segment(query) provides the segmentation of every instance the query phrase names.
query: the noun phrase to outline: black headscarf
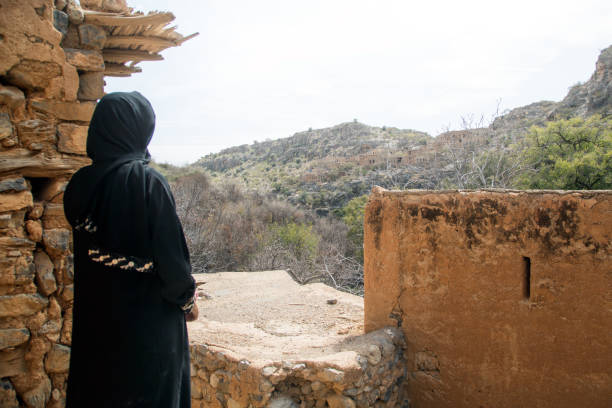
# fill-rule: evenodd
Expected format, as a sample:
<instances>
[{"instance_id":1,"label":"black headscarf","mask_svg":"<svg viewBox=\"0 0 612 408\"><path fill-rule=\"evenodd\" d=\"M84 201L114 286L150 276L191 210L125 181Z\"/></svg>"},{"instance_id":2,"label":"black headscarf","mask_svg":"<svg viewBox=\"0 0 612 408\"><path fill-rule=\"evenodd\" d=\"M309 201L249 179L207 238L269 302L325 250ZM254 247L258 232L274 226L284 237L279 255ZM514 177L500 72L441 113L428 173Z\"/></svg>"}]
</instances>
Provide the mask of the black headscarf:
<instances>
[{"instance_id":1,"label":"black headscarf","mask_svg":"<svg viewBox=\"0 0 612 408\"><path fill-rule=\"evenodd\" d=\"M73 227L90 215L96 206L95 199L102 181L112 178L112 173L117 171L120 167L129 164L136 166L144 166L149 162L150 156L147 147L153 135L155 124L155 114L150 103L144 96L137 92L118 92L105 95L98 103L95 110L89 127L86 147L88 156L92 159L93 164L83 168L74 175L66 190L64 197L65 216ZM114 179L114 183L121 182Z\"/></svg>"}]
</instances>

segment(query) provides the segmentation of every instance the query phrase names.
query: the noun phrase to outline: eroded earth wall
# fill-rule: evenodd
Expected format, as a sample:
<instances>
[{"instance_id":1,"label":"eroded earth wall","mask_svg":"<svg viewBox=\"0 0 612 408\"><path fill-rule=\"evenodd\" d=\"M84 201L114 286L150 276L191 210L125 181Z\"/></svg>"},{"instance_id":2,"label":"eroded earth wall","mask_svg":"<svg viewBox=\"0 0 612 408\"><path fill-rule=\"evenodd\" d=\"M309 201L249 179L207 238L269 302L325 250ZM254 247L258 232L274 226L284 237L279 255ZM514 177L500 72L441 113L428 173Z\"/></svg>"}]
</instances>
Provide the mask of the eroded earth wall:
<instances>
[{"instance_id":1,"label":"eroded earth wall","mask_svg":"<svg viewBox=\"0 0 612 408\"><path fill-rule=\"evenodd\" d=\"M609 407L612 400L612 207L612 192L507 192L501 191L447 192L417 191L393 192L375 188L368 202L365 219L365 327L368 332L391 324L401 327L407 342L408 393L413 407Z\"/></svg>"}]
</instances>

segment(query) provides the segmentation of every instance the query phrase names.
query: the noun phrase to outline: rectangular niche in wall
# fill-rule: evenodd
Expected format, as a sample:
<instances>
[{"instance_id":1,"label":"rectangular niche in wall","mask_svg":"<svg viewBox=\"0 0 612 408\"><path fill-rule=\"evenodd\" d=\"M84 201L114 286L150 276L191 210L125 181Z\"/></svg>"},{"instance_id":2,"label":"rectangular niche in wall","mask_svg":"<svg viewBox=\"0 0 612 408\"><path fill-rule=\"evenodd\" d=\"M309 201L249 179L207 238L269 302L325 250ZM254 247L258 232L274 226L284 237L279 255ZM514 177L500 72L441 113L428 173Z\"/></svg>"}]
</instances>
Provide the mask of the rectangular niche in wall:
<instances>
[{"instance_id":1,"label":"rectangular niche in wall","mask_svg":"<svg viewBox=\"0 0 612 408\"><path fill-rule=\"evenodd\" d=\"M523 278L522 286L523 298L529 300L531 296L531 261L529 257L523 257L522 262L523 260L523 274L522 278Z\"/></svg>"}]
</instances>

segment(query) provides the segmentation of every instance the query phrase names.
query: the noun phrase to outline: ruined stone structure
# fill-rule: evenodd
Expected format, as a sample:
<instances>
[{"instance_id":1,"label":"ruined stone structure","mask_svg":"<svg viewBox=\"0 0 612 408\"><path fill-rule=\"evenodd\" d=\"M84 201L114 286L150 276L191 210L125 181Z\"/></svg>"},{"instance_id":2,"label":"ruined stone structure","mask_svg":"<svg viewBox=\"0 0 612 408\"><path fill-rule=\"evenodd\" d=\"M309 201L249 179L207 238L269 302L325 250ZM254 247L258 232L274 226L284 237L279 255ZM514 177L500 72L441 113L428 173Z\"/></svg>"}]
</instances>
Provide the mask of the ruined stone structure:
<instances>
[{"instance_id":1,"label":"ruined stone structure","mask_svg":"<svg viewBox=\"0 0 612 408\"><path fill-rule=\"evenodd\" d=\"M456 147L478 146L486 143L487 139L491 138L492 132L486 128L478 128L474 129L453 131L449 131L436 136L434 140L430 142L432 149L438 152L442 152L445 148Z\"/></svg>"},{"instance_id":2,"label":"ruined stone structure","mask_svg":"<svg viewBox=\"0 0 612 408\"><path fill-rule=\"evenodd\" d=\"M81 0L81 6L73 0L0 0L0 407L60 407L64 405L66 379L70 349L73 278L70 228L63 215L62 194L70 175L89 162L85 154L87 127L97 99L103 96L104 76L128 76L141 70L136 65L139 61L161 59L158 51L181 44L186 38L165 27L174 18L171 13L133 14L123 0Z\"/></svg>"},{"instance_id":3,"label":"ruined stone structure","mask_svg":"<svg viewBox=\"0 0 612 408\"><path fill-rule=\"evenodd\" d=\"M232 272L200 275L196 278L206 294L199 304L202 316L197 321L188 324L191 347L192 403L193 408L234 408L261 407L284 408L329 407L333 408L398 407L407 406L404 396L405 371L403 334L396 328L384 328L363 336L363 298L341 292L320 283L300 286L284 271L264 272Z\"/></svg>"},{"instance_id":4,"label":"ruined stone structure","mask_svg":"<svg viewBox=\"0 0 612 408\"><path fill-rule=\"evenodd\" d=\"M406 343L407 393L413 407L610 407L612 392L612 313L612 191L414 191L394 192L375 187L367 205L365 219L365 331L369 332L388 326L397 326L403 331Z\"/></svg>"}]
</instances>

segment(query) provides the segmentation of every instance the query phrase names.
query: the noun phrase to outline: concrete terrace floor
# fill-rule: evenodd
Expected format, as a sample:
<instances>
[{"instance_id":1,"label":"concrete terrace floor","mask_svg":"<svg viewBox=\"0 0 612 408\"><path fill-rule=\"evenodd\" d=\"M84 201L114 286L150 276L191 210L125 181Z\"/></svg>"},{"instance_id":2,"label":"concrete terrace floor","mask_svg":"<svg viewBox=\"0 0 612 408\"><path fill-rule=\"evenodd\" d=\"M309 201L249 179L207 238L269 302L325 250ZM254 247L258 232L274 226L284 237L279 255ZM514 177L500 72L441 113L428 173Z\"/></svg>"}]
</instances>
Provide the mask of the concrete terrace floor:
<instances>
[{"instance_id":1,"label":"concrete terrace floor","mask_svg":"<svg viewBox=\"0 0 612 408\"><path fill-rule=\"evenodd\" d=\"M267 271L263 272L229 272L195 275L201 295L198 301L199 319L188 324L190 344L204 344L240 359L245 359L262 365L274 361L334 361L337 365L354 364L354 353L364 351L369 344L366 336L362 336L364 316L363 298L339 291L320 283L315 283L302 286L297 283L284 271Z\"/></svg>"}]
</instances>

